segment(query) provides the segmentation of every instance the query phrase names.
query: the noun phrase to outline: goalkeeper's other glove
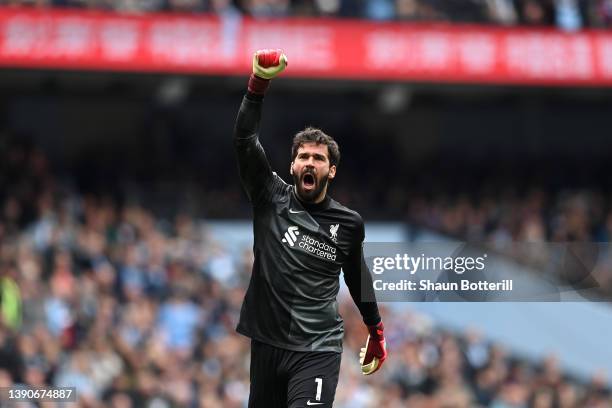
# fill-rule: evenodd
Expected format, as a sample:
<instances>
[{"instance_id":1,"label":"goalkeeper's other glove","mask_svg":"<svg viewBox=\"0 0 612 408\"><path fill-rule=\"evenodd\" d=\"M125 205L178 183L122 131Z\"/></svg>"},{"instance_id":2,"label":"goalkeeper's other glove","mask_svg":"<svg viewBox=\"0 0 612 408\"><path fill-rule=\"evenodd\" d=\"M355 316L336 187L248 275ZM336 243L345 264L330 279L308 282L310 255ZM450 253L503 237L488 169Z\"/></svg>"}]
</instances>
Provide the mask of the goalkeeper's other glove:
<instances>
[{"instance_id":1,"label":"goalkeeper's other glove","mask_svg":"<svg viewBox=\"0 0 612 408\"><path fill-rule=\"evenodd\" d=\"M256 51L253 57L253 70L249 81L248 88L249 92L260 95L263 95L269 86L269 81L277 76L284 70L288 63L286 55L279 49L264 49Z\"/></svg>"},{"instance_id":2,"label":"goalkeeper's other glove","mask_svg":"<svg viewBox=\"0 0 612 408\"><path fill-rule=\"evenodd\" d=\"M361 349L360 356L360 362L363 375L370 375L379 370L387 356L386 343L384 336L384 324L381 322L374 326L368 326L369 335L365 347Z\"/></svg>"}]
</instances>

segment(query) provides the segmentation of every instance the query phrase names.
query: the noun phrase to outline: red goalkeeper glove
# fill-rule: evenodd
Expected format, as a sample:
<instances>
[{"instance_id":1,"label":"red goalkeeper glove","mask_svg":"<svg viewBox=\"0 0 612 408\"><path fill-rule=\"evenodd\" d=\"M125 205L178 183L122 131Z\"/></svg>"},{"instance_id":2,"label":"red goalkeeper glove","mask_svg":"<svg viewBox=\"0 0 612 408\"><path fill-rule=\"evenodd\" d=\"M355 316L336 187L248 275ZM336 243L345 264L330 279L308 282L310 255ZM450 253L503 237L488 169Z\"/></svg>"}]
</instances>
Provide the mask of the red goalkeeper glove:
<instances>
[{"instance_id":1,"label":"red goalkeeper glove","mask_svg":"<svg viewBox=\"0 0 612 408\"><path fill-rule=\"evenodd\" d=\"M284 70L288 63L286 55L279 49L264 49L256 51L253 57L253 70L249 81L248 88L249 92L260 95L263 95L269 86L269 81L277 76Z\"/></svg>"},{"instance_id":2,"label":"red goalkeeper glove","mask_svg":"<svg viewBox=\"0 0 612 408\"><path fill-rule=\"evenodd\" d=\"M361 349L360 356L360 362L363 375L369 375L379 370L383 364L387 356L386 343L384 336L384 324L381 322L374 326L368 326L369 335L365 347Z\"/></svg>"}]
</instances>

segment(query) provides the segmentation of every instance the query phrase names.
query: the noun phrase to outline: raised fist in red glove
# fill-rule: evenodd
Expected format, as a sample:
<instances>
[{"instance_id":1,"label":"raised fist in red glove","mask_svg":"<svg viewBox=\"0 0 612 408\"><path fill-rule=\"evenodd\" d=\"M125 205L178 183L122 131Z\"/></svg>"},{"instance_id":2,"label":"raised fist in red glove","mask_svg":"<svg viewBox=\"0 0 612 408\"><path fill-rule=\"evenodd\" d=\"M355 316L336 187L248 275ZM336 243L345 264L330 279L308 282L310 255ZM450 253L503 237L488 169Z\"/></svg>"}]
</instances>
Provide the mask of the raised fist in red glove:
<instances>
[{"instance_id":1,"label":"raised fist in red glove","mask_svg":"<svg viewBox=\"0 0 612 408\"><path fill-rule=\"evenodd\" d=\"M384 336L384 324L381 322L374 326L368 326L369 335L367 339L365 347L361 349L360 356L360 362L363 375L368 375L372 374L380 369L387 356L386 343Z\"/></svg>"},{"instance_id":2,"label":"raised fist in red glove","mask_svg":"<svg viewBox=\"0 0 612 408\"><path fill-rule=\"evenodd\" d=\"M272 79L282 72L287 65L287 56L279 49L264 49L256 51L253 57L253 74L262 79Z\"/></svg>"}]
</instances>

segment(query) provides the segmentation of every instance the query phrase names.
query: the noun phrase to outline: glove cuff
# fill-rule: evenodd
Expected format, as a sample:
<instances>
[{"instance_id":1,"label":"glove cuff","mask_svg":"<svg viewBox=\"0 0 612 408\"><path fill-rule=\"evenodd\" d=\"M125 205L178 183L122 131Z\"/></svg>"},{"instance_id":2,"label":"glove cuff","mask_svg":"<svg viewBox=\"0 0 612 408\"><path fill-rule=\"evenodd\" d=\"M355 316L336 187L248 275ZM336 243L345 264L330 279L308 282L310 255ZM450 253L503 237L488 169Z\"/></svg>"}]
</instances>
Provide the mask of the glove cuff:
<instances>
[{"instance_id":1,"label":"glove cuff","mask_svg":"<svg viewBox=\"0 0 612 408\"><path fill-rule=\"evenodd\" d=\"M368 330L371 338L375 339L376 340L380 340L384 339L384 335L383 334L384 330L384 326L382 322L382 321L375 325L368 326Z\"/></svg>"},{"instance_id":2,"label":"glove cuff","mask_svg":"<svg viewBox=\"0 0 612 408\"><path fill-rule=\"evenodd\" d=\"M256 95L261 95L263 96L268 88L270 83L270 79L264 79L259 77L254 74L251 74L248 84L248 91Z\"/></svg>"}]
</instances>

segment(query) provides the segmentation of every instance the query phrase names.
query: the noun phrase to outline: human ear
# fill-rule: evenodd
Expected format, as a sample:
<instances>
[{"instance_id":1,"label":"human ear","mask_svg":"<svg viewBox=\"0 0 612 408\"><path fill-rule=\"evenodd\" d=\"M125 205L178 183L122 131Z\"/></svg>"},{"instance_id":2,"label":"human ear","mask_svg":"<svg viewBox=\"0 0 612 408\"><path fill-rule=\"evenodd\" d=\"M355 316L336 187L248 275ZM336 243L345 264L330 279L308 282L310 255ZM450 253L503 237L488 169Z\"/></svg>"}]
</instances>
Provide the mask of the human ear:
<instances>
[{"instance_id":1,"label":"human ear","mask_svg":"<svg viewBox=\"0 0 612 408\"><path fill-rule=\"evenodd\" d=\"M330 180L334 178L336 173L336 166L334 165L333 164L330 168L328 176L328 180L329 178Z\"/></svg>"}]
</instances>

